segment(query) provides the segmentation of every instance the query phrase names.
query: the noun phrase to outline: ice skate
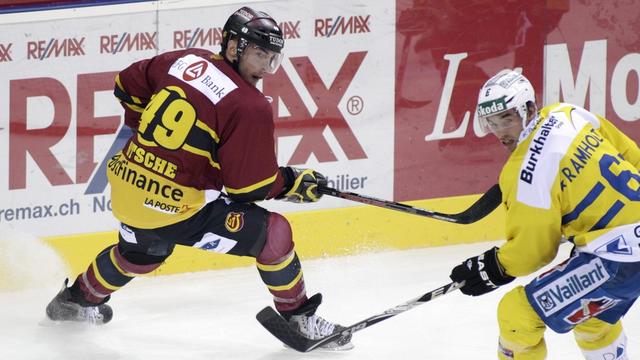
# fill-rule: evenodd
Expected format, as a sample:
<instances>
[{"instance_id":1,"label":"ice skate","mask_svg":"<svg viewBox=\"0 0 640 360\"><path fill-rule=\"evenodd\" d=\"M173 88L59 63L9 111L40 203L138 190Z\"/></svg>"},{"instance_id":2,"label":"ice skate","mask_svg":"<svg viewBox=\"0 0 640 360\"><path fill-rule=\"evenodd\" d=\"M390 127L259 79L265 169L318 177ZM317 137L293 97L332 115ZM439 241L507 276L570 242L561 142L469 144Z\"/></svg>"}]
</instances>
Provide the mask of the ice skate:
<instances>
[{"instance_id":1,"label":"ice skate","mask_svg":"<svg viewBox=\"0 0 640 360\"><path fill-rule=\"evenodd\" d=\"M290 326L307 338L313 340L321 339L327 336L345 329L343 326L332 323L315 314L316 309L320 304L322 300L321 294L316 294L307 300L301 307L294 311L283 315L289 322ZM351 338L351 334L341 337L334 341L319 347L322 349L339 351L352 349L355 346L350 342Z\"/></svg>"},{"instance_id":2,"label":"ice skate","mask_svg":"<svg viewBox=\"0 0 640 360\"><path fill-rule=\"evenodd\" d=\"M99 325L106 324L112 319L113 313L111 307L104 303L109 299L108 296L102 304L92 304L79 297L74 295L69 287L67 287L68 279L66 279L61 290L46 307L46 313L48 318L54 321L63 321L84 322Z\"/></svg>"}]
</instances>

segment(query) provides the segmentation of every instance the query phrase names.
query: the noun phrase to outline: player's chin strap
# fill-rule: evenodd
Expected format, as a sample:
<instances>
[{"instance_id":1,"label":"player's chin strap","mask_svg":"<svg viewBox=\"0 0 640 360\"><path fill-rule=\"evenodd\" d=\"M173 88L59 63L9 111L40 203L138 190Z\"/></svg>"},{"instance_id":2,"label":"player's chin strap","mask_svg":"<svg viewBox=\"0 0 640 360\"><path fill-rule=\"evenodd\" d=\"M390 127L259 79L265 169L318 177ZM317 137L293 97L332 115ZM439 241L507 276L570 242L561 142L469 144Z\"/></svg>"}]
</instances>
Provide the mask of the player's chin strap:
<instances>
[{"instance_id":1,"label":"player's chin strap","mask_svg":"<svg viewBox=\"0 0 640 360\"><path fill-rule=\"evenodd\" d=\"M358 322L340 331L320 339L314 340L309 339L303 336L288 325L287 321L283 318L271 307L266 307L256 315L257 320L271 333L286 345L300 352L308 352L321 346L353 333L397 315L436 298L454 291L463 286L465 282L459 283L453 282L422 295L416 298L396 306L378 314Z\"/></svg>"},{"instance_id":2,"label":"player's chin strap","mask_svg":"<svg viewBox=\"0 0 640 360\"><path fill-rule=\"evenodd\" d=\"M499 185L495 184L474 203L467 209L462 212L455 214L447 214L429 210L417 208L404 204L376 198L351 192L343 192L329 187L318 185L318 192L323 194L341 198L362 203L427 217L449 222L464 224L468 224L473 223L485 217L498 207L502 201L502 194Z\"/></svg>"}]
</instances>

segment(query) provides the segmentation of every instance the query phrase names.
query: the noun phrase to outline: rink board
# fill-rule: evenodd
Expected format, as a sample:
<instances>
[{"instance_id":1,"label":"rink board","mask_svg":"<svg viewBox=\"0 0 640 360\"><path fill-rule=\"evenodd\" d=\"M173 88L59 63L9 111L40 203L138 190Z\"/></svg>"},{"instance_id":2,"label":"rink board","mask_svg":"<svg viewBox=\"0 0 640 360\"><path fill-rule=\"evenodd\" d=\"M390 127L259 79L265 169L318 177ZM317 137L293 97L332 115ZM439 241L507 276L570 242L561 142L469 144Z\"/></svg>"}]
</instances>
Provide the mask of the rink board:
<instances>
[{"instance_id":1,"label":"rink board","mask_svg":"<svg viewBox=\"0 0 640 360\"><path fill-rule=\"evenodd\" d=\"M496 240L502 237L504 213L501 207L479 222L467 225L454 224L396 211L369 206L357 206L349 208L288 213L284 215L291 221L296 249L301 258L312 258L347 255L397 249L406 249ZM68 261L72 274L82 272L100 250L117 241L117 232L103 232L90 234L45 238L48 242ZM165 264L152 274L156 275L253 265L253 258L224 255L178 246ZM476 195L451 198L406 202L411 206L435 210L445 213L457 213L465 209L479 197Z\"/></svg>"}]
</instances>

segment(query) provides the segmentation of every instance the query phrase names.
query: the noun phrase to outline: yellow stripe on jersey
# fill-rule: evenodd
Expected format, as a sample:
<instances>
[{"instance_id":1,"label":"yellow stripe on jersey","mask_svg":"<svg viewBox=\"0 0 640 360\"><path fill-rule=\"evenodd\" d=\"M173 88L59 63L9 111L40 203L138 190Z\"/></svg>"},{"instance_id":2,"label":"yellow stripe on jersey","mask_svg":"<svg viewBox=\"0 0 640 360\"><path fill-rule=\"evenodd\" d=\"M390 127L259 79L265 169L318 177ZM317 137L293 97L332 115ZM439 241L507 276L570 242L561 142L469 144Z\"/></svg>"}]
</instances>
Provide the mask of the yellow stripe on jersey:
<instances>
[{"instance_id":1,"label":"yellow stripe on jersey","mask_svg":"<svg viewBox=\"0 0 640 360\"><path fill-rule=\"evenodd\" d=\"M118 73L115 79L116 84L120 90L130 98L135 104L140 105L144 105L141 99L135 96L128 94L121 82L120 78ZM142 106L143 111L144 110L144 106Z\"/></svg>"},{"instance_id":2,"label":"yellow stripe on jersey","mask_svg":"<svg viewBox=\"0 0 640 360\"><path fill-rule=\"evenodd\" d=\"M120 102L122 103L130 109L136 112L141 113L144 111L144 107L142 107L130 104L123 101Z\"/></svg>"},{"instance_id":3,"label":"yellow stripe on jersey","mask_svg":"<svg viewBox=\"0 0 640 360\"><path fill-rule=\"evenodd\" d=\"M145 140L140 133L137 133L137 139L139 143L145 146L150 147L157 147L158 145L154 142Z\"/></svg>"},{"instance_id":4,"label":"yellow stripe on jersey","mask_svg":"<svg viewBox=\"0 0 640 360\"><path fill-rule=\"evenodd\" d=\"M216 144L220 141L219 137L216 132L200 120L196 120L196 126L209 134L214 140Z\"/></svg>"},{"instance_id":5,"label":"yellow stripe on jersey","mask_svg":"<svg viewBox=\"0 0 640 360\"><path fill-rule=\"evenodd\" d=\"M255 190L263 187L268 185L269 184L274 182L277 176L277 171L273 176L266 179L255 184L251 185L247 187L237 189L226 187L228 193L232 194L236 194L249 193Z\"/></svg>"},{"instance_id":6,"label":"yellow stripe on jersey","mask_svg":"<svg viewBox=\"0 0 640 360\"><path fill-rule=\"evenodd\" d=\"M214 161L211 156L211 153L207 151L196 148L185 143L182 148L184 150L193 154L202 156L207 158L208 159L211 166L217 169L221 169L221 168L220 164Z\"/></svg>"},{"instance_id":7,"label":"yellow stripe on jersey","mask_svg":"<svg viewBox=\"0 0 640 360\"><path fill-rule=\"evenodd\" d=\"M115 80L117 86L123 91L125 91L120 79L119 74L117 74Z\"/></svg>"}]
</instances>

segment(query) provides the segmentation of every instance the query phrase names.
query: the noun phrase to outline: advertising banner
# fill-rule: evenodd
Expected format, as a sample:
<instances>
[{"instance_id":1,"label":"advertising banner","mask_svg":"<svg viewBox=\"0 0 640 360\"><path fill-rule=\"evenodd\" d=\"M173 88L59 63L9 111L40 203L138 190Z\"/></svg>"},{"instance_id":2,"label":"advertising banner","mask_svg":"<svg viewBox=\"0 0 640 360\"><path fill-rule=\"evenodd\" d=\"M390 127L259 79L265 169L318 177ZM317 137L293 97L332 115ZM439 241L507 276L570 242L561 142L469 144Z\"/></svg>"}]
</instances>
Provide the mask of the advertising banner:
<instances>
[{"instance_id":1,"label":"advertising banner","mask_svg":"<svg viewBox=\"0 0 640 360\"><path fill-rule=\"evenodd\" d=\"M218 51L224 22L239 5L232 5L148 10L42 21L0 24L4 36L0 42L0 212L0 223L26 229L35 234L47 236L113 230L117 225L110 211L110 196L105 172L106 160L121 147L131 130L123 126L122 109L112 94L116 73L131 63L167 51L196 47ZM330 186L391 199L393 192L394 63L395 33L395 2L335 1L319 2L309 0L264 2L258 7L278 20L285 35L285 62L275 75L266 78L259 86L271 101L276 119L277 154L280 164L314 168L327 175ZM341 206L345 201L329 200L303 207L271 200L264 206L282 212Z\"/></svg>"}]
</instances>

